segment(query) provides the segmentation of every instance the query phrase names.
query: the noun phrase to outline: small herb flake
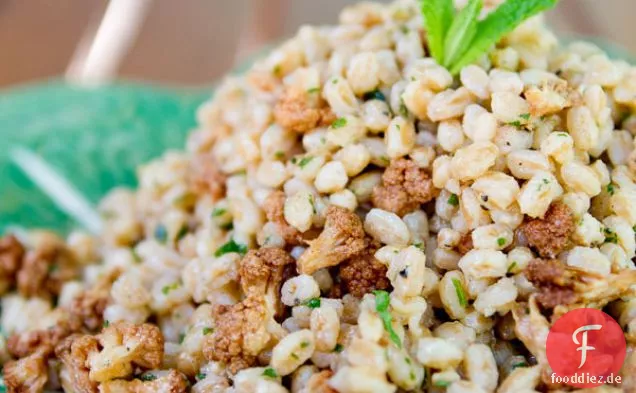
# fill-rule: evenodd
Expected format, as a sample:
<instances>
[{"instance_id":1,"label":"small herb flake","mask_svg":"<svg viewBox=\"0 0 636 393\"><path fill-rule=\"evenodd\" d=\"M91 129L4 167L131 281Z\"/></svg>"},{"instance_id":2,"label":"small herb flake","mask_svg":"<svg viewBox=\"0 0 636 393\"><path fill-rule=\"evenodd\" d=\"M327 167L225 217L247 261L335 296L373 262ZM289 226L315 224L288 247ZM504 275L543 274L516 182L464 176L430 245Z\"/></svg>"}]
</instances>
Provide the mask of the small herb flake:
<instances>
[{"instance_id":1,"label":"small herb flake","mask_svg":"<svg viewBox=\"0 0 636 393\"><path fill-rule=\"evenodd\" d=\"M399 348L403 348L399 337L392 327L392 318L390 313L388 309L390 302L390 298L388 292L381 290L375 290L373 292L375 296L375 301L376 311L378 315L382 321L385 329L389 334L390 340Z\"/></svg>"},{"instance_id":2,"label":"small herb flake","mask_svg":"<svg viewBox=\"0 0 636 393\"><path fill-rule=\"evenodd\" d=\"M229 231L233 229L233 222L229 222L229 223L222 225L220 228L226 231Z\"/></svg>"},{"instance_id":3,"label":"small herb flake","mask_svg":"<svg viewBox=\"0 0 636 393\"><path fill-rule=\"evenodd\" d=\"M519 362L512 365L512 369L521 368L528 367L528 365L525 361L523 362Z\"/></svg>"},{"instance_id":4,"label":"small herb flake","mask_svg":"<svg viewBox=\"0 0 636 393\"><path fill-rule=\"evenodd\" d=\"M341 128L347 125L347 119L342 117L337 119L331 124L331 128L332 128L336 129Z\"/></svg>"},{"instance_id":5,"label":"small herb flake","mask_svg":"<svg viewBox=\"0 0 636 393\"><path fill-rule=\"evenodd\" d=\"M223 208L214 208L211 214L212 217L218 217L224 215L227 211L227 209Z\"/></svg>"},{"instance_id":6,"label":"small herb flake","mask_svg":"<svg viewBox=\"0 0 636 393\"><path fill-rule=\"evenodd\" d=\"M517 128L520 128L522 125L520 121L516 120L516 121L509 122L507 123L508 125L513 126Z\"/></svg>"},{"instance_id":7,"label":"small herb flake","mask_svg":"<svg viewBox=\"0 0 636 393\"><path fill-rule=\"evenodd\" d=\"M409 376L411 380L416 380L416 376L414 372L412 371L410 371Z\"/></svg>"},{"instance_id":8,"label":"small herb flake","mask_svg":"<svg viewBox=\"0 0 636 393\"><path fill-rule=\"evenodd\" d=\"M319 298L314 298L307 300L305 303L306 306L312 309L319 308L321 305L321 299Z\"/></svg>"},{"instance_id":9,"label":"small herb flake","mask_svg":"<svg viewBox=\"0 0 636 393\"><path fill-rule=\"evenodd\" d=\"M307 157L303 157L298 163L298 166L302 169L313 160L314 157L310 156L305 156Z\"/></svg>"},{"instance_id":10,"label":"small herb flake","mask_svg":"<svg viewBox=\"0 0 636 393\"><path fill-rule=\"evenodd\" d=\"M423 251L425 250L425 247L423 243L419 242L412 244L417 248Z\"/></svg>"},{"instance_id":11,"label":"small herb flake","mask_svg":"<svg viewBox=\"0 0 636 393\"><path fill-rule=\"evenodd\" d=\"M180 333L179 338L179 344L182 344L184 341L186 334L184 333Z\"/></svg>"},{"instance_id":12,"label":"small herb flake","mask_svg":"<svg viewBox=\"0 0 636 393\"><path fill-rule=\"evenodd\" d=\"M163 287L162 286L162 291L163 295L167 295L172 291L177 289L181 286L180 285L177 281L176 283L170 284Z\"/></svg>"},{"instance_id":13,"label":"small herb flake","mask_svg":"<svg viewBox=\"0 0 636 393\"><path fill-rule=\"evenodd\" d=\"M241 255L245 255L249 249L246 245L238 243L233 239L229 241L216 250L215 257L219 257L225 254L230 253L237 253Z\"/></svg>"},{"instance_id":14,"label":"small herb flake","mask_svg":"<svg viewBox=\"0 0 636 393\"><path fill-rule=\"evenodd\" d=\"M611 183L606 186L606 188L607 192L611 195L614 195L615 191L615 185Z\"/></svg>"},{"instance_id":15,"label":"small herb flake","mask_svg":"<svg viewBox=\"0 0 636 393\"><path fill-rule=\"evenodd\" d=\"M520 119L521 118L525 120L529 120L531 115L529 114L531 113L528 113L520 115Z\"/></svg>"},{"instance_id":16,"label":"small herb flake","mask_svg":"<svg viewBox=\"0 0 636 393\"><path fill-rule=\"evenodd\" d=\"M403 117L408 117L408 110L404 102L403 98L400 98L399 114Z\"/></svg>"},{"instance_id":17,"label":"small herb flake","mask_svg":"<svg viewBox=\"0 0 636 393\"><path fill-rule=\"evenodd\" d=\"M269 367L263 371L262 375L271 378L277 378L278 376L277 372L273 368Z\"/></svg>"},{"instance_id":18,"label":"small herb flake","mask_svg":"<svg viewBox=\"0 0 636 393\"><path fill-rule=\"evenodd\" d=\"M604 230L605 240L606 243L610 243L617 244L619 239L616 232L609 228L605 228Z\"/></svg>"},{"instance_id":19,"label":"small herb flake","mask_svg":"<svg viewBox=\"0 0 636 393\"><path fill-rule=\"evenodd\" d=\"M388 156L381 156L380 159L385 165L390 165L390 160Z\"/></svg>"},{"instance_id":20,"label":"small herb flake","mask_svg":"<svg viewBox=\"0 0 636 393\"><path fill-rule=\"evenodd\" d=\"M110 326L110 324L109 320L104 320L103 324L103 328L106 328Z\"/></svg>"},{"instance_id":21,"label":"small herb flake","mask_svg":"<svg viewBox=\"0 0 636 393\"><path fill-rule=\"evenodd\" d=\"M452 383L449 381L444 380L441 380L434 382L434 386L439 387L447 387Z\"/></svg>"},{"instance_id":22,"label":"small herb flake","mask_svg":"<svg viewBox=\"0 0 636 393\"><path fill-rule=\"evenodd\" d=\"M517 262L515 261L513 261L510 265L507 270L507 273L511 273L516 267L517 266Z\"/></svg>"},{"instance_id":23,"label":"small herb flake","mask_svg":"<svg viewBox=\"0 0 636 393\"><path fill-rule=\"evenodd\" d=\"M307 93L312 94L320 92L320 87L314 87L309 89L308 88Z\"/></svg>"},{"instance_id":24,"label":"small herb flake","mask_svg":"<svg viewBox=\"0 0 636 393\"><path fill-rule=\"evenodd\" d=\"M309 342L303 341L302 343L301 341L300 347L303 348L303 349L308 347L309 346Z\"/></svg>"},{"instance_id":25,"label":"small herb flake","mask_svg":"<svg viewBox=\"0 0 636 393\"><path fill-rule=\"evenodd\" d=\"M560 132L556 133L557 136L562 137L567 137L568 135L567 133L563 132Z\"/></svg>"},{"instance_id":26,"label":"small herb flake","mask_svg":"<svg viewBox=\"0 0 636 393\"><path fill-rule=\"evenodd\" d=\"M340 344L339 343L334 347L333 352L340 353L344 350L344 347Z\"/></svg>"},{"instance_id":27,"label":"small herb flake","mask_svg":"<svg viewBox=\"0 0 636 393\"><path fill-rule=\"evenodd\" d=\"M139 379L143 381L153 381L157 379L157 376L153 374L145 374L141 376L140 377Z\"/></svg>"},{"instance_id":28,"label":"small herb flake","mask_svg":"<svg viewBox=\"0 0 636 393\"><path fill-rule=\"evenodd\" d=\"M281 65L277 65L273 68L273 72L275 74L273 75L280 76L282 72L282 68Z\"/></svg>"},{"instance_id":29,"label":"small herb flake","mask_svg":"<svg viewBox=\"0 0 636 393\"><path fill-rule=\"evenodd\" d=\"M275 154L275 158L280 160L285 158L285 153L282 151L277 151Z\"/></svg>"},{"instance_id":30,"label":"small herb flake","mask_svg":"<svg viewBox=\"0 0 636 393\"><path fill-rule=\"evenodd\" d=\"M158 224L155 229L154 234L155 239L161 243L165 243L167 242L168 234L166 227L162 224Z\"/></svg>"},{"instance_id":31,"label":"small herb flake","mask_svg":"<svg viewBox=\"0 0 636 393\"><path fill-rule=\"evenodd\" d=\"M466 295L462 284L460 280L453 277L452 281L453 285L455 288L456 294L458 298L459 304L463 307L467 307L468 303Z\"/></svg>"},{"instance_id":32,"label":"small herb flake","mask_svg":"<svg viewBox=\"0 0 636 393\"><path fill-rule=\"evenodd\" d=\"M188 234L188 227L185 225L183 225L179 230L176 236L176 241L179 241Z\"/></svg>"},{"instance_id":33,"label":"small herb flake","mask_svg":"<svg viewBox=\"0 0 636 393\"><path fill-rule=\"evenodd\" d=\"M207 375L204 373L198 373L196 376L196 380L199 381L205 379Z\"/></svg>"},{"instance_id":34,"label":"small herb flake","mask_svg":"<svg viewBox=\"0 0 636 393\"><path fill-rule=\"evenodd\" d=\"M447 203L450 205L454 206L458 206L459 204L459 200L457 195L455 194L451 194L448 199Z\"/></svg>"},{"instance_id":35,"label":"small herb flake","mask_svg":"<svg viewBox=\"0 0 636 393\"><path fill-rule=\"evenodd\" d=\"M204 327L202 330L203 335L207 335L213 333L214 331L214 329L210 327Z\"/></svg>"},{"instance_id":36,"label":"small herb flake","mask_svg":"<svg viewBox=\"0 0 636 393\"><path fill-rule=\"evenodd\" d=\"M506 241L506 239L504 238L498 238L497 241L498 246L502 247L503 246L505 245Z\"/></svg>"}]
</instances>

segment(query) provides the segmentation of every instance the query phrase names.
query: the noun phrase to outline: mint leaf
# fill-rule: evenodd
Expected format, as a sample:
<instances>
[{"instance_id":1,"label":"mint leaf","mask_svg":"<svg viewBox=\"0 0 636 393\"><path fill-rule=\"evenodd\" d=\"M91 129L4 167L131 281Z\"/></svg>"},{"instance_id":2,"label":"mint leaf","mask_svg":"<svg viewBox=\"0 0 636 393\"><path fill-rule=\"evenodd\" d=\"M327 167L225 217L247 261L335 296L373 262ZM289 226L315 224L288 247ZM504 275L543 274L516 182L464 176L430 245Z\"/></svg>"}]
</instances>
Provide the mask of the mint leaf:
<instances>
[{"instance_id":1,"label":"mint leaf","mask_svg":"<svg viewBox=\"0 0 636 393\"><path fill-rule=\"evenodd\" d=\"M219 248L214 253L215 257L219 257L227 253L238 253L241 255L245 255L249 249L246 245L235 242L234 239L230 239L230 240Z\"/></svg>"},{"instance_id":2,"label":"mint leaf","mask_svg":"<svg viewBox=\"0 0 636 393\"><path fill-rule=\"evenodd\" d=\"M444 66L449 67L467 50L477 32L478 21L478 17L481 11L483 5L481 0L470 0L468 4L464 7L454 19L444 42Z\"/></svg>"},{"instance_id":3,"label":"mint leaf","mask_svg":"<svg viewBox=\"0 0 636 393\"><path fill-rule=\"evenodd\" d=\"M470 44L467 50L458 61L453 64L450 70L452 74L457 74L464 67L476 61L494 45L505 35L513 30L526 20L531 17L556 5L559 0L507 0L494 11L488 15L485 19L478 23L476 35Z\"/></svg>"},{"instance_id":4,"label":"mint leaf","mask_svg":"<svg viewBox=\"0 0 636 393\"><path fill-rule=\"evenodd\" d=\"M382 322L385 329L388 333L391 340L398 348L403 348L399 337L393 328L392 323L392 317L388 309L390 304L390 298L388 292L381 290L375 290L373 292L375 296L375 301L376 311Z\"/></svg>"},{"instance_id":5,"label":"mint leaf","mask_svg":"<svg viewBox=\"0 0 636 393\"><path fill-rule=\"evenodd\" d=\"M444 40L453 20L454 13L454 9L452 0L421 0L421 9L425 22L427 34L428 48L433 58L440 64L444 64Z\"/></svg>"}]
</instances>

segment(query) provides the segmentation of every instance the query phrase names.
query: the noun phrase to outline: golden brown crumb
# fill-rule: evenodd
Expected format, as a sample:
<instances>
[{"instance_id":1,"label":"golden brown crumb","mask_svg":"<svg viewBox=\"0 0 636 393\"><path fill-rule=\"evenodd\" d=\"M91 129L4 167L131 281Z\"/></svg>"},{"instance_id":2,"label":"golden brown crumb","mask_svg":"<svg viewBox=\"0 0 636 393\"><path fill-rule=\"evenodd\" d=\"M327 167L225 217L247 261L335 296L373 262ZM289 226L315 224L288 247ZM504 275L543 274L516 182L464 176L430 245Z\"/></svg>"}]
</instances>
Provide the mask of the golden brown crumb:
<instances>
[{"instance_id":1,"label":"golden brown crumb","mask_svg":"<svg viewBox=\"0 0 636 393\"><path fill-rule=\"evenodd\" d=\"M356 297L361 298L367 293L377 290L384 290L390 288L390 281L386 276L387 268L374 257L374 250L367 249L367 250L345 261L339 265L339 273L341 285L346 292Z\"/></svg>"},{"instance_id":2,"label":"golden brown crumb","mask_svg":"<svg viewBox=\"0 0 636 393\"><path fill-rule=\"evenodd\" d=\"M283 127L299 133L304 133L312 130L321 125L328 125L336 119L332 112L327 108L311 107L308 102L308 97L306 92L291 88L287 89L274 108L274 114L276 122Z\"/></svg>"},{"instance_id":3,"label":"golden brown crumb","mask_svg":"<svg viewBox=\"0 0 636 393\"><path fill-rule=\"evenodd\" d=\"M533 85L527 88L524 93L525 98L530 106L530 114L535 117L539 117L551 114L556 113L562 110L580 102L581 100L580 94L573 88L569 86L567 81L558 79L560 80L548 81L544 82L539 85Z\"/></svg>"},{"instance_id":4,"label":"golden brown crumb","mask_svg":"<svg viewBox=\"0 0 636 393\"><path fill-rule=\"evenodd\" d=\"M25 252L24 248L17 238L11 235L7 235L7 236L0 238L0 294L3 294L15 285L16 274L22 262Z\"/></svg>"},{"instance_id":5,"label":"golden brown crumb","mask_svg":"<svg viewBox=\"0 0 636 393\"><path fill-rule=\"evenodd\" d=\"M392 161L390 165L385 171L382 177L382 184L375 187L372 196L372 202L375 207L392 212L400 216L402 216L419 208L421 204L431 201L435 197L436 193L434 186L428 175L423 169L418 167L416 163L409 159L401 158Z\"/></svg>"},{"instance_id":6,"label":"golden brown crumb","mask_svg":"<svg viewBox=\"0 0 636 393\"><path fill-rule=\"evenodd\" d=\"M190 181L195 191L199 193L210 195L215 200L221 199L225 194L225 184L226 176L220 171L218 166L213 157L208 154L197 154L192 160L192 171Z\"/></svg>"},{"instance_id":7,"label":"golden brown crumb","mask_svg":"<svg viewBox=\"0 0 636 393\"><path fill-rule=\"evenodd\" d=\"M114 380L105 382L100 385L100 393L184 393L188 391L188 382L186 377L178 371L173 369L168 371L166 374L157 376L157 378L147 381L143 381L139 379L134 379L130 381L122 380Z\"/></svg>"},{"instance_id":8,"label":"golden brown crumb","mask_svg":"<svg viewBox=\"0 0 636 393\"><path fill-rule=\"evenodd\" d=\"M216 312L216 324L214 332L206 338L203 349L205 357L209 360L224 362L232 374L256 364L257 355L266 347L271 335L267 332L266 325L269 317L264 297L248 297L240 303L230 306L219 306Z\"/></svg>"},{"instance_id":9,"label":"golden brown crumb","mask_svg":"<svg viewBox=\"0 0 636 393\"><path fill-rule=\"evenodd\" d=\"M273 191L267 197L263 205L263 209L269 222L270 221L277 225L280 235L287 244L292 245L299 245L303 244L303 239L301 233L296 229L287 223L284 217L284 213L285 193L282 191Z\"/></svg>"},{"instance_id":10,"label":"golden brown crumb","mask_svg":"<svg viewBox=\"0 0 636 393\"><path fill-rule=\"evenodd\" d=\"M308 241L309 247L300 257L297 262L299 271L304 274L311 274L317 270L322 268L334 266L349 258L358 254L364 250L366 244L364 231L362 222L356 214L344 208L333 205L328 207L326 214L326 222L323 230L317 239Z\"/></svg>"},{"instance_id":11,"label":"golden brown crumb","mask_svg":"<svg viewBox=\"0 0 636 393\"><path fill-rule=\"evenodd\" d=\"M324 370L319 372L312 375L307 381L305 387L298 393L337 393L337 391L330 387L328 384L329 379L332 377L333 373L331 370Z\"/></svg>"},{"instance_id":12,"label":"golden brown crumb","mask_svg":"<svg viewBox=\"0 0 636 393\"><path fill-rule=\"evenodd\" d=\"M60 376L63 388L67 391L71 391L77 393L98 393L98 384L89 378L88 358L89 354L99 352L98 341L94 336L76 334L68 337L55 347L55 355L63 364Z\"/></svg>"},{"instance_id":13,"label":"golden brown crumb","mask_svg":"<svg viewBox=\"0 0 636 393\"><path fill-rule=\"evenodd\" d=\"M26 357L15 361L11 361L5 364L3 369L3 373L5 384L9 393L41 393L48 380L48 369L46 360L47 356L40 352L36 352Z\"/></svg>"},{"instance_id":14,"label":"golden brown crumb","mask_svg":"<svg viewBox=\"0 0 636 393\"><path fill-rule=\"evenodd\" d=\"M274 288L277 294L283 277L284 267L296 261L285 251L277 248L262 248L257 250L251 250L244 256L239 265L239 269L240 283L244 293L248 296L255 296L264 295L268 288Z\"/></svg>"},{"instance_id":15,"label":"golden brown crumb","mask_svg":"<svg viewBox=\"0 0 636 393\"><path fill-rule=\"evenodd\" d=\"M459 242L456 248L459 253L463 255L467 253L474 248L472 237L472 232L468 232L461 237Z\"/></svg>"},{"instance_id":16,"label":"golden brown crumb","mask_svg":"<svg viewBox=\"0 0 636 393\"><path fill-rule=\"evenodd\" d=\"M22 265L17 275L17 284L18 290L22 296L26 297L39 296L47 299L59 295L62 286L65 282L76 278L77 272L73 256L64 246L53 242L43 242L34 250L27 252Z\"/></svg>"},{"instance_id":17,"label":"golden brown crumb","mask_svg":"<svg viewBox=\"0 0 636 393\"><path fill-rule=\"evenodd\" d=\"M575 223L574 218L569 208L564 203L553 203L545 215L543 219L532 219L523 224L520 229L525 236L529 245L535 249L543 258L554 258L568 246L570 237L575 229Z\"/></svg>"}]
</instances>

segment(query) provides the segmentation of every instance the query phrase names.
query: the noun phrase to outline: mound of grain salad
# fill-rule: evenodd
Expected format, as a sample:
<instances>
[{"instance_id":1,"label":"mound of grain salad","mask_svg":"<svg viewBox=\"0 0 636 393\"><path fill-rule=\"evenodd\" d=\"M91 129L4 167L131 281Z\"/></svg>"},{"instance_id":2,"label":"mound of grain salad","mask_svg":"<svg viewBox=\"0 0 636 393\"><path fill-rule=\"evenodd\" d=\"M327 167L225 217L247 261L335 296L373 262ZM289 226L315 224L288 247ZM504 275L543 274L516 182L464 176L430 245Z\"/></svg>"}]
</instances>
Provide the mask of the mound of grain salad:
<instances>
[{"instance_id":1,"label":"mound of grain salad","mask_svg":"<svg viewBox=\"0 0 636 393\"><path fill-rule=\"evenodd\" d=\"M254 393L377 393L392 392L507 393L572 390L552 382L544 344L549 328L564 312L583 307L603 309L623 327L628 348L620 385L598 387L594 392L636 392L636 236L636 68L583 41L561 46L538 12L554 4L553 0L463 1L455 11L448 0L399 0L390 4L361 3L342 10L339 26L301 27L297 35L256 63L244 76L228 78L198 113L199 126L190 136L185 151L171 152L139 169L138 190L115 189L100 205L104 228L100 237L77 231L64 239L43 230L0 239L0 284L2 303L0 353L7 392L64 391L82 393L135 392ZM524 17L483 38L510 7L525 7Z\"/></svg>"}]
</instances>

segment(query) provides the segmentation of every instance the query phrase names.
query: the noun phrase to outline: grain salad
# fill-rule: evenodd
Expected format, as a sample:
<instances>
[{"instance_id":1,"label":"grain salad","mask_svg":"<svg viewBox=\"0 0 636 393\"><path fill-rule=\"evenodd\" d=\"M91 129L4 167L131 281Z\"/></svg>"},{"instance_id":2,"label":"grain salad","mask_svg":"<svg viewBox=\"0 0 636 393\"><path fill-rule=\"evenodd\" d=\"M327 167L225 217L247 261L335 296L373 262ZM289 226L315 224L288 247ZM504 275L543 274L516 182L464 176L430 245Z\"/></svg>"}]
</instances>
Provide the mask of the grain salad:
<instances>
[{"instance_id":1,"label":"grain salad","mask_svg":"<svg viewBox=\"0 0 636 393\"><path fill-rule=\"evenodd\" d=\"M628 348L620 385L599 387L588 392L636 392L636 236L636 69L588 42L561 43L539 15L527 19L468 65L453 47L435 48L437 37L425 27L417 0L398 0L390 4L360 3L342 10L338 26L302 26L295 36L258 61L245 75L228 77L198 113L198 128L190 134L185 151L172 151L138 169L139 189L116 189L100 203L104 229L99 237L77 231L64 238L39 230L21 236L7 235L0 240L0 288L2 295L0 354L7 392L65 391L69 392L320 393L448 392L453 393L509 393L572 390L551 380L544 339L552 323L566 312L581 307L604 309L623 327ZM502 1L486 0L473 11L483 19ZM459 10L475 6L473 0L456 2Z\"/></svg>"}]
</instances>

